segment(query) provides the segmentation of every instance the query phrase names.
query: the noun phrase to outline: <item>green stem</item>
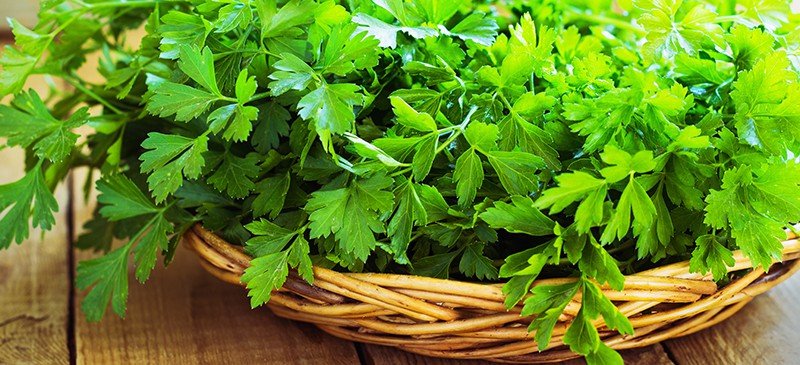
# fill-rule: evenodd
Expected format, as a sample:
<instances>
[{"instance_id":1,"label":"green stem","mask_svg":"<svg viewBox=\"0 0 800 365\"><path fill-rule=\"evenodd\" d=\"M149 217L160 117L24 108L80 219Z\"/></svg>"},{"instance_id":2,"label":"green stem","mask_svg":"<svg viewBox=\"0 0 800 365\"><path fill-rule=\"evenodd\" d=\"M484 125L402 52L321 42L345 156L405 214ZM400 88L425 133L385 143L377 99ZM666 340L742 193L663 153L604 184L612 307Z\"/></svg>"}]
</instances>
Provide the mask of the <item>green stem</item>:
<instances>
[{"instance_id":1,"label":"green stem","mask_svg":"<svg viewBox=\"0 0 800 365\"><path fill-rule=\"evenodd\" d=\"M248 101L248 103L262 99L270 96L271 94L271 92L267 91L268 92L264 92L253 95Z\"/></svg>"},{"instance_id":2,"label":"green stem","mask_svg":"<svg viewBox=\"0 0 800 365\"><path fill-rule=\"evenodd\" d=\"M722 23L735 22L741 18L737 15L729 15L725 16L718 16L715 21L718 23Z\"/></svg>"},{"instance_id":3,"label":"green stem","mask_svg":"<svg viewBox=\"0 0 800 365\"><path fill-rule=\"evenodd\" d=\"M117 114L125 114L123 111L114 106L106 100L88 88L82 85L78 80L73 77L65 77L65 80L71 85L80 91L98 102L112 111Z\"/></svg>"},{"instance_id":4,"label":"green stem","mask_svg":"<svg viewBox=\"0 0 800 365\"><path fill-rule=\"evenodd\" d=\"M163 3L180 3L187 2L184 0L140 0L138 1L135 0L131 1L111 1L95 3L86 3L82 1L75 1L75 3L80 5L82 8L75 10L84 10L82 11L100 9L124 7L132 8L133 7L147 7L157 5Z\"/></svg>"},{"instance_id":5,"label":"green stem","mask_svg":"<svg viewBox=\"0 0 800 365\"><path fill-rule=\"evenodd\" d=\"M576 11L567 19L566 23L570 23L578 21L584 21L600 25L611 25L616 28L629 31L638 35L645 35L646 31L630 22L624 20L596 14L581 13Z\"/></svg>"}]
</instances>

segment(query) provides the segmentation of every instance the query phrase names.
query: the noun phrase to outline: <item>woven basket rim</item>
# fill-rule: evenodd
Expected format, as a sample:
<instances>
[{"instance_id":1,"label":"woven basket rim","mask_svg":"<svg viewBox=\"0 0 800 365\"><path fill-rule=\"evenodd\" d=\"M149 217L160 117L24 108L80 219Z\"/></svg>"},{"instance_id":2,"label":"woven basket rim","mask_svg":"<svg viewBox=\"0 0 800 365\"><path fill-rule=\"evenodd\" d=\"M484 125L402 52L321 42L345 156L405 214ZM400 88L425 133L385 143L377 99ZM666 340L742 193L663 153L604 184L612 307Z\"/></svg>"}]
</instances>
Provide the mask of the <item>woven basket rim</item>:
<instances>
[{"instance_id":1,"label":"woven basket rim","mask_svg":"<svg viewBox=\"0 0 800 365\"><path fill-rule=\"evenodd\" d=\"M574 297L561 316L546 350L539 352L531 333L526 328L532 318L520 316L521 305L506 309L500 283L480 283L403 274L365 273L343 273L315 266L313 286L291 271L283 287L272 294L268 307L278 316L314 324L332 335L354 341L391 346L427 356L463 359L483 359L498 362L521 363L546 363L559 362L578 357L563 344L562 338L568 324L580 310L580 296ZM718 287L709 274L691 273L688 261L673 263L625 276L625 288L620 292L601 284L603 292L631 322L636 332L631 336L620 335L607 329L600 317L594 324L606 344L616 349L643 347L668 339L691 334L720 322L734 314L756 296L768 290L800 270L800 239L788 230L781 263L777 263L767 272L753 266L740 250L734 252L735 265L728 272L748 271L722 287ZM214 276L228 283L243 286L240 278L251 259L240 246L235 246L197 224L184 234L184 243L199 255L202 267ZM578 280L571 277L535 280L533 285L558 284Z\"/></svg>"}]
</instances>

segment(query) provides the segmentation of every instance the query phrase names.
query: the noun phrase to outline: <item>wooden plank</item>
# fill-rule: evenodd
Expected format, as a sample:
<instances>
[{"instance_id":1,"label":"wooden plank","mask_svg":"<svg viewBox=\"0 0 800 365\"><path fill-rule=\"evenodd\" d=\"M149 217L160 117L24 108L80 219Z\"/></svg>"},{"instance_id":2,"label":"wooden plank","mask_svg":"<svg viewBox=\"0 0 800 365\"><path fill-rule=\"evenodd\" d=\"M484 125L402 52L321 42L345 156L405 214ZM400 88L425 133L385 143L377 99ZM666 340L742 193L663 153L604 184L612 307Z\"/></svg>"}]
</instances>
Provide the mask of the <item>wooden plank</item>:
<instances>
[{"instance_id":1,"label":"wooden plank","mask_svg":"<svg viewBox=\"0 0 800 365\"><path fill-rule=\"evenodd\" d=\"M276 317L264 308L251 310L244 290L221 282L201 269L193 253L182 248L169 268L158 267L145 285L140 285L132 278L127 317L123 320L109 313L101 323L87 323L79 312L76 321L77 364L171 364L175 363L234 364L256 363L263 364L331 364L356 365L359 360L353 344L330 336L309 325L293 322ZM76 207L77 228L91 213L91 206Z\"/></svg>"},{"instance_id":2,"label":"wooden plank","mask_svg":"<svg viewBox=\"0 0 800 365\"><path fill-rule=\"evenodd\" d=\"M800 300L800 276L796 275L770 291L756 298L731 318L708 329L686 337L668 341L664 343L677 363L689 365L723 364L730 365L771 364L796 364L800 362L800 317L796 316Z\"/></svg>"},{"instance_id":3,"label":"wooden plank","mask_svg":"<svg viewBox=\"0 0 800 365\"><path fill-rule=\"evenodd\" d=\"M61 364L70 362L67 341L69 290L70 282L67 255L68 250L67 189L62 185L54 192L61 208L56 217L56 224L53 230L43 235L39 229L33 230L28 240L20 245L12 244L11 248L0 252L0 364ZM18 149L0 150L0 185L15 181L23 176L23 152Z\"/></svg>"},{"instance_id":4,"label":"wooden plank","mask_svg":"<svg viewBox=\"0 0 800 365\"><path fill-rule=\"evenodd\" d=\"M426 365L483 365L494 364L488 361L470 360L453 360L433 358L428 357L405 352L395 348L391 347L375 345L359 345L362 351L364 361L363 365L394 365L403 364Z\"/></svg>"},{"instance_id":5,"label":"wooden plank","mask_svg":"<svg viewBox=\"0 0 800 365\"><path fill-rule=\"evenodd\" d=\"M9 23L4 19L9 18L13 18L29 28L33 28L36 24L38 18L37 14L39 7L39 2L36 0L0 0L0 7L3 20L0 24L0 32L10 31Z\"/></svg>"},{"instance_id":6,"label":"wooden plank","mask_svg":"<svg viewBox=\"0 0 800 365\"><path fill-rule=\"evenodd\" d=\"M68 192L65 185L60 185L54 193L60 207L54 229L43 235L40 229L32 230L29 239L19 245L14 244L7 250L0 252L0 364L55 364L68 363L70 358L68 342L69 295L71 284L69 274L68 250L70 244L68 240ZM24 152L17 148L0 149L0 185L15 181L24 176ZM34 89L42 95L47 95L48 87L43 76L32 76L25 85ZM10 102L11 96L0 99L2 103ZM1 39L0 43L5 43L7 39ZM5 141L0 141L0 145L5 145Z\"/></svg>"},{"instance_id":7,"label":"wooden plank","mask_svg":"<svg viewBox=\"0 0 800 365\"><path fill-rule=\"evenodd\" d=\"M427 365L487 365L496 363L487 361L469 360L456 360L438 359L407 353L398 349L390 347L374 345L360 345L364 360L365 365L391 365L404 364ZM625 350L622 354L626 365L674 365L665 352L661 345L655 345L640 349ZM583 358L560 363L563 365L576 365L585 364Z\"/></svg>"}]
</instances>

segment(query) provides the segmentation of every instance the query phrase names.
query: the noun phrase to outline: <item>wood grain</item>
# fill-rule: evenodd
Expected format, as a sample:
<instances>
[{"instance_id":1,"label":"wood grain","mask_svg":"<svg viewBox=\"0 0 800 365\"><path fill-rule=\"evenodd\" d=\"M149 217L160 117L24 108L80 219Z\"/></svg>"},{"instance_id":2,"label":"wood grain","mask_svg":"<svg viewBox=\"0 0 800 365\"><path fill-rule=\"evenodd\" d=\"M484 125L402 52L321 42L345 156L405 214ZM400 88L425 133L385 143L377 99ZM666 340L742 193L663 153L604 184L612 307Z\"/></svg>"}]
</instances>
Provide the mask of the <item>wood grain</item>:
<instances>
[{"instance_id":1,"label":"wood grain","mask_svg":"<svg viewBox=\"0 0 800 365\"><path fill-rule=\"evenodd\" d=\"M69 245L67 230L67 208L68 193L65 186L60 186L55 193L61 210L56 215L56 224L53 230L43 235L38 229L32 231L29 239L19 245L13 244L8 250L0 251L0 364L60 364L69 362L69 352L67 344L67 325L70 282L67 255ZM2 167L0 174L0 185L15 181L23 176L23 151L16 149L5 149L0 152Z\"/></svg>"},{"instance_id":2,"label":"wood grain","mask_svg":"<svg viewBox=\"0 0 800 365\"><path fill-rule=\"evenodd\" d=\"M487 361L471 360L452 360L432 358L405 352L391 347L375 345L359 345L361 349L364 361L362 365L395 365L399 364L408 365L482 365L495 364Z\"/></svg>"},{"instance_id":3,"label":"wood grain","mask_svg":"<svg viewBox=\"0 0 800 365\"><path fill-rule=\"evenodd\" d=\"M402 351L391 347L372 345L359 345L361 349L364 361L364 365L396 365L400 364L407 365L488 365L496 363L487 361L469 360L451 360L431 358L408 353ZM639 349L634 349L622 352L625 364L632 365L674 365L665 352L661 345L655 345ZM561 365L576 365L587 364L583 359L577 359L562 363Z\"/></svg>"},{"instance_id":4,"label":"wood grain","mask_svg":"<svg viewBox=\"0 0 800 365\"><path fill-rule=\"evenodd\" d=\"M359 360L353 344L328 335L311 326L277 318L265 308L251 310L245 292L240 288L220 282L201 269L193 253L181 248L174 261L168 268L158 267L145 285L138 284L130 277L131 286L127 316L124 320L108 314L101 323L87 323L79 312L76 321L77 364L243 364L248 363L271 364L331 364L356 365ZM76 207L76 228L91 214L91 206Z\"/></svg>"},{"instance_id":5,"label":"wood grain","mask_svg":"<svg viewBox=\"0 0 800 365\"><path fill-rule=\"evenodd\" d=\"M768 292L756 298L738 313L729 319L708 329L686 337L668 341L663 343L672 354L677 363L689 365L726 364L734 365L765 364L800 364L800 318L797 314L800 309L800 276L796 275Z\"/></svg>"}]
</instances>

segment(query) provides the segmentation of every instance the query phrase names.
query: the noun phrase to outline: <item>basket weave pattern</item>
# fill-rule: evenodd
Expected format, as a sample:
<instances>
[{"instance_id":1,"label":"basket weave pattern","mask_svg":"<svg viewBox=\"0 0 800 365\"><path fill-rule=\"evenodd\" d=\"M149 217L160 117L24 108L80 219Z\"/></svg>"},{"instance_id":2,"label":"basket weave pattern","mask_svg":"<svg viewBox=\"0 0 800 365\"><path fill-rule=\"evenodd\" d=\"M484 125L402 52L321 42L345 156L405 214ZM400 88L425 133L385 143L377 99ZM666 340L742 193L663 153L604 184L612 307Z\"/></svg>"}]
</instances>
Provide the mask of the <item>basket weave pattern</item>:
<instances>
[{"instance_id":1,"label":"basket weave pattern","mask_svg":"<svg viewBox=\"0 0 800 365\"><path fill-rule=\"evenodd\" d=\"M273 294L268 305L276 315L294 320L312 323L332 335L353 341L397 347L406 351L434 357L465 359L481 359L511 363L545 363L558 362L578 357L563 344L562 339L568 325L580 308L580 293L569 303L554 330L551 343L545 351L539 352L532 333L526 330L532 318L520 316L521 305L507 311L503 303L502 284L481 284L397 274L341 273L315 266L313 287L292 272L283 288ZM731 316L756 296L770 289L800 269L800 241L791 233L784 244L784 261L774 265L768 273L759 268L755 269L739 250L733 254L737 264L729 271L744 271L742 276L719 289L710 276L689 272L689 262L674 263L626 277L624 290L618 292L601 285L603 291L630 320L635 330L634 336L622 336L606 328L601 318L594 323L605 343L618 350L647 346L668 339L687 335L709 327ZM203 268L225 282L243 286L240 279L251 258L244 253L240 247L229 244L216 235L198 225L185 233L184 242L200 256ZM560 284L575 278L537 280L534 285Z\"/></svg>"}]
</instances>

